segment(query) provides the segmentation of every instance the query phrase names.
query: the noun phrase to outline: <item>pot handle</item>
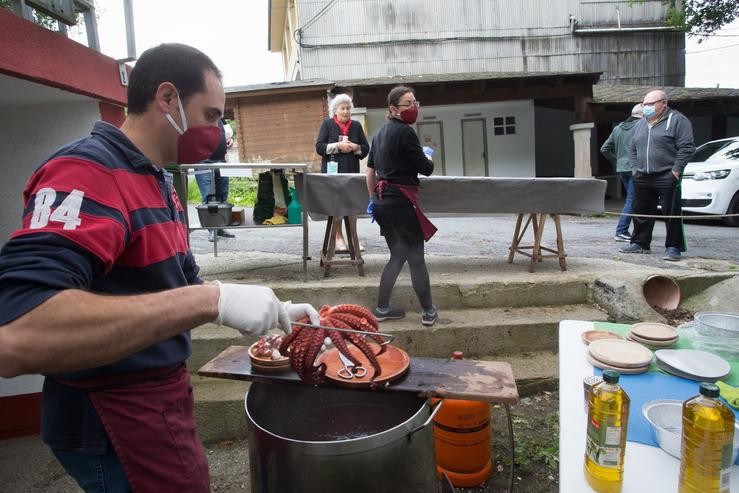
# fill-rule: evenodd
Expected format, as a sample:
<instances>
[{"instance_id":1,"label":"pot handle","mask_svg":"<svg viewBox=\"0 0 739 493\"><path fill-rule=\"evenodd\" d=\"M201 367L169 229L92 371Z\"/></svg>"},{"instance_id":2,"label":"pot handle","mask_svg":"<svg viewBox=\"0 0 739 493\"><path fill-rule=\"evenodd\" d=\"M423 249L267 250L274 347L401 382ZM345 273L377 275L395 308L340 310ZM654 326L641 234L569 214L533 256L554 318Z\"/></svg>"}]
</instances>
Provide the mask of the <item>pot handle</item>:
<instances>
[{"instance_id":1,"label":"pot handle","mask_svg":"<svg viewBox=\"0 0 739 493\"><path fill-rule=\"evenodd\" d=\"M439 400L433 408L432 412L426 421L421 425L413 429L408 433L407 438L410 443L413 434L429 425L437 413L440 409L444 401L443 399L439 399Z\"/></svg>"}]
</instances>

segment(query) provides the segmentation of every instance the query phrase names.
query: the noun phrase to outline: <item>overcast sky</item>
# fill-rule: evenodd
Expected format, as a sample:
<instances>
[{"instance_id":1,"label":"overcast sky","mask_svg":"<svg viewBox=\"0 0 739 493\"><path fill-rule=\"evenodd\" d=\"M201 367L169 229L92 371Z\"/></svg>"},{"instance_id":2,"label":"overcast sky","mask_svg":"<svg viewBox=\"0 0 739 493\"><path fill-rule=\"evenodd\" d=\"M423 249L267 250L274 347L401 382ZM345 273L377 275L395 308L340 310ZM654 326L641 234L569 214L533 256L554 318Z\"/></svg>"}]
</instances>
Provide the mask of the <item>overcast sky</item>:
<instances>
[{"instance_id":1,"label":"overcast sky","mask_svg":"<svg viewBox=\"0 0 739 493\"><path fill-rule=\"evenodd\" d=\"M267 46L267 0L180 0L175 2L163 0L133 0L137 55L146 49L164 42L182 42L196 47L209 55L224 74L224 85L228 87L284 80L281 56L269 52ZM739 72L736 68L739 57L739 21L735 21L712 38L699 44L696 39L688 38L686 46L686 87L724 87L739 88ZM125 27L123 13L123 0L96 0L101 48L105 54L117 59L126 57Z\"/></svg>"}]
</instances>

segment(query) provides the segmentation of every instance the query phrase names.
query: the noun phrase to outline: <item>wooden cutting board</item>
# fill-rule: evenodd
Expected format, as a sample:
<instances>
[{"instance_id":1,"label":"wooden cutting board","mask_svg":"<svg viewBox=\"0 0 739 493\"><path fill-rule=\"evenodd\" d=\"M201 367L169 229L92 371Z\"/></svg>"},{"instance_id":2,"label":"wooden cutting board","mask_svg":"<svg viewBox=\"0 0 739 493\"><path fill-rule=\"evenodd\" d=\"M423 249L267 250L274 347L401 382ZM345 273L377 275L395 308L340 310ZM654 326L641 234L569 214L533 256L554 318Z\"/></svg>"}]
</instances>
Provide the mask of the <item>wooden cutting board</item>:
<instances>
[{"instance_id":1,"label":"wooden cutting board","mask_svg":"<svg viewBox=\"0 0 739 493\"><path fill-rule=\"evenodd\" d=\"M411 357L409 369L406 374L394 381L383 384L380 389L391 392L410 392L421 396L471 400L494 403L496 402L514 404L518 402L518 392L510 364L502 362ZM231 346L200 368L197 373L202 376L268 383L273 382L290 383L305 385L294 371L279 373L261 373L251 365L247 346ZM321 385L329 386L337 386L328 380Z\"/></svg>"}]
</instances>

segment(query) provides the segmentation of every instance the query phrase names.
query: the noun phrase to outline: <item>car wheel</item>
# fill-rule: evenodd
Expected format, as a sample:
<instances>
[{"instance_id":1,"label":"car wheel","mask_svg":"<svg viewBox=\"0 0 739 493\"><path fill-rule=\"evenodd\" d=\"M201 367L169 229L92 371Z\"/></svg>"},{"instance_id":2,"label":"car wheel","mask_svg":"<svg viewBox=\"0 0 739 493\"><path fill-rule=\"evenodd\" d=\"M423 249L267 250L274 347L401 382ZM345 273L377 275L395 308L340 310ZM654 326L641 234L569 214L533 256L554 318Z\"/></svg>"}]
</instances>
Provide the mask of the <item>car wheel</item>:
<instances>
[{"instance_id":1,"label":"car wheel","mask_svg":"<svg viewBox=\"0 0 739 493\"><path fill-rule=\"evenodd\" d=\"M725 214L739 214L739 191L733 197ZM735 227L739 227L739 216L732 217L727 217L723 218L724 223L729 226Z\"/></svg>"}]
</instances>

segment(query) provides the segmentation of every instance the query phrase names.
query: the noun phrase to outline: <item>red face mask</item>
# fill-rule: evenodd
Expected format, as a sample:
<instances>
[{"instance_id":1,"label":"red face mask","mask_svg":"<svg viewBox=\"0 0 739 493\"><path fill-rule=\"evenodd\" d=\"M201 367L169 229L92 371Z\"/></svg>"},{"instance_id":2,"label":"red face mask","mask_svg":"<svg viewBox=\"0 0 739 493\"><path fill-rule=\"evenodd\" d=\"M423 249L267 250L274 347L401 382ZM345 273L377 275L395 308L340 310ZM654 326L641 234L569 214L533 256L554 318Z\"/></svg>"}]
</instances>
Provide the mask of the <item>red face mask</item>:
<instances>
[{"instance_id":1,"label":"red face mask","mask_svg":"<svg viewBox=\"0 0 739 493\"><path fill-rule=\"evenodd\" d=\"M416 122L418 116L419 110L418 106L413 105L403 110L399 115L402 121L408 124L412 124Z\"/></svg>"},{"instance_id":2,"label":"red face mask","mask_svg":"<svg viewBox=\"0 0 739 493\"><path fill-rule=\"evenodd\" d=\"M177 164L195 164L207 159L212 155L219 143L221 138L221 129L217 126L200 126L188 128L186 117L181 101L178 94L178 109L180 113L183 125L183 129L179 127L170 114L166 114L166 118L179 134L177 150Z\"/></svg>"}]
</instances>

